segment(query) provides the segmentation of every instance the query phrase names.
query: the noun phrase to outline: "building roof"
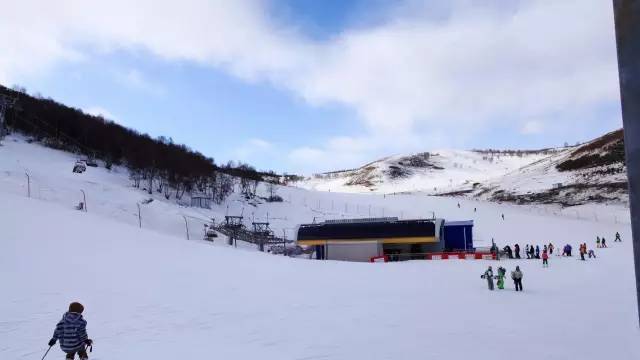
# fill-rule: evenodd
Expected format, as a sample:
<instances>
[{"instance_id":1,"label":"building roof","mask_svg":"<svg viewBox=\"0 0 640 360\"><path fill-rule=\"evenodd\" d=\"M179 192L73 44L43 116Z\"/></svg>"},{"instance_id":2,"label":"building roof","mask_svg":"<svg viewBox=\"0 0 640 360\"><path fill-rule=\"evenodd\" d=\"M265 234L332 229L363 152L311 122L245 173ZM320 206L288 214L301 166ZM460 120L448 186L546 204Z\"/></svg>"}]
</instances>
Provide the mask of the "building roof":
<instances>
[{"instance_id":1,"label":"building roof","mask_svg":"<svg viewBox=\"0 0 640 360\"><path fill-rule=\"evenodd\" d=\"M474 225L474 221L472 220L467 220L465 221L445 221L444 226L472 226Z\"/></svg>"}]
</instances>

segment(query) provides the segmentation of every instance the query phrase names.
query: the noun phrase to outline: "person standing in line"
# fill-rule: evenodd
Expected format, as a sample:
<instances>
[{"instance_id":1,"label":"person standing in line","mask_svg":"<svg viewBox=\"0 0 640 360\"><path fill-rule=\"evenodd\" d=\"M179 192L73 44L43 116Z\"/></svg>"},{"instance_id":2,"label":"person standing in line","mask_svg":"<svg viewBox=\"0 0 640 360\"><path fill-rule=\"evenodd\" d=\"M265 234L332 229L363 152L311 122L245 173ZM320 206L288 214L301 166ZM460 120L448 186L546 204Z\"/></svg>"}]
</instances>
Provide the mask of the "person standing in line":
<instances>
[{"instance_id":1,"label":"person standing in line","mask_svg":"<svg viewBox=\"0 0 640 360\"><path fill-rule=\"evenodd\" d=\"M543 266L544 267L548 267L548 260L549 256L546 250L544 250L542 254Z\"/></svg>"},{"instance_id":2,"label":"person standing in line","mask_svg":"<svg viewBox=\"0 0 640 360\"><path fill-rule=\"evenodd\" d=\"M597 236L596 242L597 248L600 248L601 246L601 244L599 236Z\"/></svg>"},{"instance_id":3,"label":"person standing in line","mask_svg":"<svg viewBox=\"0 0 640 360\"><path fill-rule=\"evenodd\" d=\"M586 250L586 245L584 244L580 244L579 250L581 259L583 261L585 260Z\"/></svg>"},{"instance_id":4,"label":"person standing in line","mask_svg":"<svg viewBox=\"0 0 640 360\"><path fill-rule=\"evenodd\" d=\"M552 255L553 253L554 247L552 243L549 243L549 254Z\"/></svg>"},{"instance_id":5,"label":"person standing in line","mask_svg":"<svg viewBox=\"0 0 640 360\"><path fill-rule=\"evenodd\" d=\"M607 248L606 241L606 240L603 236L601 242L601 247L603 248Z\"/></svg>"},{"instance_id":6,"label":"person standing in line","mask_svg":"<svg viewBox=\"0 0 640 360\"><path fill-rule=\"evenodd\" d=\"M512 281L513 279L516 291L523 291L522 284L523 273L520 269L519 266L516 266L516 270L511 273Z\"/></svg>"},{"instance_id":7,"label":"person standing in line","mask_svg":"<svg viewBox=\"0 0 640 360\"><path fill-rule=\"evenodd\" d=\"M532 245L530 245L530 258L533 259L535 258L535 247Z\"/></svg>"},{"instance_id":8,"label":"person standing in line","mask_svg":"<svg viewBox=\"0 0 640 360\"><path fill-rule=\"evenodd\" d=\"M516 259L520 259L521 258L520 255L520 248L519 244L515 244L514 248L515 256Z\"/></svg>"},{"instance_id":9,"label":"person standing in line","mask_svg":"<svg viewBox=\"0 0 640 360\"><path fill-rule=\"evenodd\" d=\"M529 258L530 260L530 249L529 244L526 244L525 250L525 254L528 260Z\"/></svg>"},{"instance_id":10,"label":"person standing in line","mask_svg":"<svg viewBox=\"0 0 640 360\"><path fill-rule=\"evenodd\" d=\"M536 259L540 259L540 249L538 245L536 245L535 250L535 257Z\"/></svg>"},{"instance_id":11,"label":"person standing in line","mask_svg":"<svg viewBox=\"0 0 640 360\"><path fill-rule=\"evenodd\" d=\"M495 290L494 289L493 277L494 277L493 273L492 268L490 265L488 268L481 277L483 279L487 280L488 289L491 291Z\"/></svg>"}]
</instances>

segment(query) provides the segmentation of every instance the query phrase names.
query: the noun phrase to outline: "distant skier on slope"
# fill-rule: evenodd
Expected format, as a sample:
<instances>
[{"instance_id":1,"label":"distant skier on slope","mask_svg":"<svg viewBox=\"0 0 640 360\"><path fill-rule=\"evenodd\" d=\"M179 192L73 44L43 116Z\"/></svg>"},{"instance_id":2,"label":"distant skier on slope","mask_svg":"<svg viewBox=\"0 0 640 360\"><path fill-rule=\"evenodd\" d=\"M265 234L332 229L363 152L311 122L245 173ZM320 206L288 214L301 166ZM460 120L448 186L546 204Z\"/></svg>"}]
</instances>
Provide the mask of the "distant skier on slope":
<instances>
[{"instance_id":1,"label":"distant skier on slope","mask_svg":"<svg viewBox=\"0 0 640 360\"><path fill-rule=\"evenodd\" d=\"M603 236L601 242L601 247L603 248L607 248L606 241L606 240Z\"/></svg>"},{"instance_id":2,"label":"distant skier on slope","mask_svg":"<svg viewBox=\"0 0 640 360\"><path fill-rule=\"evenodd\" d=\"M620 232L616 232L614 242L622 242L621 237L619 233Z\"/></svg>"},{"instance_id":3,"label":"distant skier on slope","mask_svg":"<svg viewBox=\"0 0 640 360\"><path fill-rule=\"evenodd\" d=\"M581 260L583 261L585 260L585 256L587 252L586 244L580 244L579 251Z\"/></svg>"},{"instance_id":4,"label":"distant skier on slope","mask_svg":"<svg viewBox=\"0 0 640 360\"><path fill-rule=\"evenodd\" d=\"M492 268L490 265L488 268L481 277L483 279L487 279L488 289L492 291L494 290L493 276L494 277Z\"/></svg>"},{"instance_id":5,"label":"distant skier on slope","mask_svg":"<svg viewBox=\"0 0 640 360\"><path fill-rule=\"evenodd\" d=\"M549 248L549 254L551 255L553 254L554 246L552 243L549 243L548 250Z\"/></svg>"},{"instance_id":6,"label":"distant skier on slope","mask_svg":"<svg viewBox=\"0 0 640 360\"><path fill-rule=\"evenodd\" d=\"M528 260L529 258L530 260L530 248L529 244L526 244L525 250L525 254Z\"/></svg>"},{"instance_id":7,"label":"distant skier on slope","mask_svg":"<svg viewBox=\"0 0 640 360\"><path fill-rule=\"evenodd\" d=\"M530 257L528 258L533 259L535 258L535 247L532 245L530 245L529 249L530 253Z\"/></svg>"},{"instance_id":8,"label":"distant skier on slope","mask_svg":"<svg viewBox=\"0 0 640 360\"><path fill-rule=\"evenodd\" d=\"M515 244L514 249L515 257L516 259L520 259L521 258L520 255L520 248L519 244Z\"/></svg>"},{"instance_id":9,"label":"distant skier on slope","mask_svg":"<svg viewBox=\"0 0 640 360\"><path fill-rule=\"evenodd\" d=\"M536 245L535 250L535 257L536 259L540 259L540 249L538 245Z\"/></svg>"},{"instance_id":10,"label":"distant skier on slope","mask_svg":"<svg viewBox=\"0 0 640 360\"><path fill-rule=\"evenodd\" d=\"M65 313L57 325L52 338L48 344L51 347L55 345L56 341L60 341L61 350L66 353L66 359L74 359L76 352L81 360L89 359L86 352L86 347L91 346L93 342L88 336L86 329L87 321L83 319L82 314L84 310L83 305L77 302L74 302L69 305L69 311Z\"/></svg>"},{"instance_id":11,"label":"distant skier on slope","mask_svg":"<svg viewBox=\"0 0 640 360\"><path fill-rule=\"evenodd\" d=\"M545 249L542 254L543 266L544 267L548 267L548 262L549 256L547 251Z\"/></svg>"},{"instance_id":12,"label":"distant skier on slope","mask_svg":"<svg viewBox=\"0 0 640 360\"><path fill-rule=\"evenodd\" d=\"M516 291L523 291L522 284L523 273L522 272L519 267L520 266L516 266L516 270L511 273L511 277L514 282L515 287Z\"/></svg>"},{"instance_id":13,"label":"distant skier on slope","mask_svg":"<svg viewBox=\"0 0 640 360\"><path fill-rule=\"evenodd\" d=\"M596 243L597 248L600 248L601 246L601 242L599 236L597 236Z\"/></svg>"}]
</instances>

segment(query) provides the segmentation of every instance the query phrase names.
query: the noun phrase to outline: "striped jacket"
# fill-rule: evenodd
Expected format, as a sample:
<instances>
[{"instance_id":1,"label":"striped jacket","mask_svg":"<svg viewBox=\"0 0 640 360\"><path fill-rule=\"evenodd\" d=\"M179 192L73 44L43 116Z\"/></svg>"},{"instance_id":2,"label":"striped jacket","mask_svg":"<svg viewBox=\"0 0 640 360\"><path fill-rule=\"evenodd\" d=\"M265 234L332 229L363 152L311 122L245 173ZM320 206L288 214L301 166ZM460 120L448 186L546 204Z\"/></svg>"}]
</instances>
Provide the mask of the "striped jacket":
<instances>
[{"instance_id":1,"label":"striped jacket","mask_svg":"<svg viewBox=\"0 0 640 360\"><path fill-rule=\"evenodd\" d=\"M66 312L58 323L53 335L53 339L60 341L60 346L63 351L68 352L76 351L80 349L85 341L88 337L86 330L87 321L83 319L82 314L71 312Z\"/></svg>"}]
</instances>

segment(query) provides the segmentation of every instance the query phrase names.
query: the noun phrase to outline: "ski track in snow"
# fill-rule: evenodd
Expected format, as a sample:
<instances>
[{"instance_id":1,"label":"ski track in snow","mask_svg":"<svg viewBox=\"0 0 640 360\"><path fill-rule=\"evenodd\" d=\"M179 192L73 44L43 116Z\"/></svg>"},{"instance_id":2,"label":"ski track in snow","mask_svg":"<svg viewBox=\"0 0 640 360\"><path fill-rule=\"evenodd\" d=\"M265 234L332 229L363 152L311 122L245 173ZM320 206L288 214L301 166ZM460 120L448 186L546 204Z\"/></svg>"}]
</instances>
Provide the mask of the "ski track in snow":
<instances>
[{"instance_id":1,"label":"ski track in snow","mask_svg":"<svg viewBox=\"0 0 640 360\"><path fill-rule=\"evenodd\" d=\"M526 207L417 195L389 196L325 193L293 188L279 188L286 203L249 206L236 197L229 199L229 212L262 219L268 214L277 233L313 219L350 217L375 216L431 217L431 211L450 220L475 219L474 235L480 245L488 245L493 237L499 245L553 242L557 247L584 242L594 248L595 235L606 236L610 249L595 249L599 258L585 261L552 256L547 270L537 260L473 261L417 261L381 264L312 261L258 253L251 244L235 250L223 244L224 238L213 244L199 240L185 241L183 214L195 219L220 218L227 211L225 203L209 211L177 206L154 195L155 201L143 207L143 229L138 229L136 202L149 197L145 192L131 188L123 168L111 173L96 167L79 176L71 172L75 157L9 137L0 148L0 277L3 287L0 303L0 359L33 359L43 356L55 325L71 300L85 303L89 335L96 341L91 359L186 359L191 358L262 359L561 359L640 359L635 289L627 208L592 204L568 211L553 207ZM516 293L510 280L503 291L489 292L480 276L488 265L506 267L509 272L518 264L524 272L524 293ZM87 214L71 209L81 199L80 187L89 195ZM32 175L32 199L26 198L25 167ZM189 225L194 238L200 238L202 224L194 220ZM57 346L46 359L63 358ZM615 231L621 232L624 243L613 243ZM578 220L571 211L583 214Z\"/></svg>"}]
</instances>

